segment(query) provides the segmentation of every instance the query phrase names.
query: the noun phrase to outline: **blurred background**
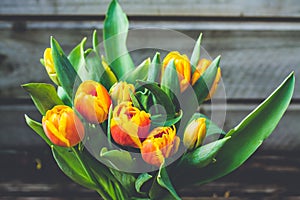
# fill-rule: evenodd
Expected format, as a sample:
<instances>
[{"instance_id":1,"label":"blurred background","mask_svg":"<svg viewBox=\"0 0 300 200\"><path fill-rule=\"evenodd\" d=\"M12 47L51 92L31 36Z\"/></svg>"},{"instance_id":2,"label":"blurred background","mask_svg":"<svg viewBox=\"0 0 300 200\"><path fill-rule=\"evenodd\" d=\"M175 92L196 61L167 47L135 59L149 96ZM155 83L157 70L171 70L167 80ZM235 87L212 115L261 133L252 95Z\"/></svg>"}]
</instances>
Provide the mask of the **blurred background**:
<instances>
[{"instance_id":1,"label":"blurred background","mask_svg":"<svg viewBox=\"0 0 300 200\"><path fill-rule=\"evenodd\" d=\"M120 0L120 4L129 17L130 29L144 28L167 29L175 30L196 40L200 33L203 33L202 45L212 58L222 54L221 66L226 95L227 105L216 97L217 112L226 113L224 129L228 130L236 125L280 84L292 70L296 73L296 87L291 105L275 131L246 163L236 171L221 179L203 186L190 188L179 192L186 199L300 199L299 187L300 183L300 92L297 79L300 75L300 2L296 0L254 0L250 1L230 0ZM44 67L39 62L45 48L49 47L50 36L54 36L67 54L85 37L89 37L86 47L91 47L92 31L97 28L100 39L104 19L109 0L0 0L0 7L0 199L97 199L96 193L86 190L69 180L58 168L54 162L50 150L36 134L24 124L24 113L39 121L41 117L26 93L19 85L29 82L50 82ZM150 31L135 32L129 36L130 41L138 45L154 39L156 43L170 41L167 48L182 52L191 51L193 47L178 40L170 38L168 34L156 34ZM133 52L133 58L137 64L148 56L153 57L153 52L143 51ZM205 113L211 113L211 107L207 104L202 108Z\"/></svg>"}]
</instances>

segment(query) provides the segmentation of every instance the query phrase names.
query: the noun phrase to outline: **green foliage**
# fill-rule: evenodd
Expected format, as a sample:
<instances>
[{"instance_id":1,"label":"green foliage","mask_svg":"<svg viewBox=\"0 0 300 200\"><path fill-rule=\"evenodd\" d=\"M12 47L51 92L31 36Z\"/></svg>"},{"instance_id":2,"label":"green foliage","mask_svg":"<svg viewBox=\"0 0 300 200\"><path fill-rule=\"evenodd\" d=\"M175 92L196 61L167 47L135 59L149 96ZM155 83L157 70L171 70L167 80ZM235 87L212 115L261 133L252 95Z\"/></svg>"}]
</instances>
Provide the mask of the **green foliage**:
<instances>
[{"instance_id":1,"label":"green foliage","mask_svg":"<svg viewBox=\"0 0 300 200\"><path fill-rule=\"evenodd\" d=\"M30 95L35 105L39 111L42 115L45 115L47 111L51 109L55 106L58 105L62 105L64 104L61 99L57 95L55 87L53 85L44 83L28 83L21 86L30 94Z\"/></svg>"},{"instance_id":2,"label":"green foliage","mask_svg":"<svg viewBox=\"0 0 300 200\"><path fill-rule=\"evenodd\" d=\"M155 56L154 56L150 66L149 69L148 74L147 81L152 82L159 82L159 77L161 69L162 65L161 67L160 53L158 52L156 52Z\"/></svg>"},{"instance_id":3,"label":"green foliage","mask_svg":"<svg viewBox=\"0 0 300 200\"><path fill-rule=\"evenodd\" d=\"M204 101L206 97L207 97L216 77L221 57L219 56L216 58L215 58L208 68L203 74L196 82L193 86L193 89L197 97L199 105Z\"/></svg>"},{"instance_id":4,"label":"green foliage","mask_svg":"<svg viewBox=\"0 0 300 200\"><path fill-rule=\"evenodd\" d=\"M216 162L215 162L200 170L191 171L183 177L179 178L176 182L178 186L186 184L196 183L201 184L209 182L226 175L237 168L249 158L262 143L273 131L286 110L291 100L294 89L295 78L293 72L273 93L252 112L237 126L233 129L229 131L225 137L231 137L222 147L216 157Z\"/></svg>"},{"instance_id":5,"label":"green foliage","mask_svg":"<svg viewBox=\"0 0 300 200\"><path fill-rule=\"evenodd\" d=\"M198 62L200 58L201 43L202 37L202 33L201 33L198 38L195 44L192 55L190 59L191 66L192 70L192 74L194 72L197 66Z\"/></svg>"},{"instance_id":6,"label":"green foliage","mask_svg":"<svg viewBox=\"0 0 300 200\"><path fill-rule=\"evenodd\" d=\"M136 81L139 80L145 81L147 79L148 75L148 70L151 63L151 61L149 57L148 59L144 60L141 64L132 71L131 72L124 75L121 79L122 80L128 82L126 83L136 84Z\"/></svg>"},{"instance_id":7,"label":"green foliage","mask_svg":"<svg viewBox=\"0 0 300 200\"><path fill-rule=\"evenodd\" d=\"M202 168L206 166L212 162L217 154L222 148L230 138L230 136L210 143L200 147L190 152L187 152L186 154L182 156L179 166L178 166L180 170L183 173L189 169L194 167L198 168Z\"/></svg>"},{"instance_id":8,"label":"green foliage","mask_svg":"<svg viewBox=\"0 0 300 200\"><path fill-rule=\"evenodd\" d=\"M143 185L147 182L152 179L153 176L147 173L144 173L140 174L136 180L135 185L135 187L136 191L143 194L143 192L141 190Z\"/></svg>"},{"instance_id":9,"label":"green foliage","mask_svg":"<svg viewBox=\"0 0 300 200\"><path fill-rule=\"evenodd\" d=\"M71 98L72 100L74 88L76 92L77 85L81 83L81 81L77 74L77 73L67 57L56 40L52 37L51 38L51 44L52 54L55 70L56 71L59 82L65 91L69 98L70 100Z\"/></svg>"},{"instance_id":10,"label":"green foliage","mask_svg":"<svg viewBox=\"0 0 300 200\"><path fill-rule=\"evenodd\" d=\"M137 81L140 83L141 87L143 87L151 91L152 95L153 94L157 101L156 103L161 105L165 110L167 114L175 116L174 115L176 114L174 105L173 104L171 99L161 88L157 83L144 81Z\"/></svg>"},{"instance_id":11,"label":"green foliage","mask_svg":"<svg viewBox=\"0 0 300 200\"><path fill-rule=\"evenodd\" d=\"M180 84L179 82L175 64L173 59L171 60L170 60L165 69L162 77L161 86L162 90L171 98L169 99L175 100L178 96L182 95L180 93Z\"/></svg>"},{"instance_id":12,"label":"green foliage","mask_svg":"<svg viewBox=\"0 0 300 200\"><path fill-rule=\"evenodd\" d=\"M162 164L156 177L156 182L154 182L151 189L150 190L149 194L151 199L174 199L179 200L181 199L176 192L176 191L173 186L170 179L169 178L167 171L164 165Z\"/></svg>"},{"instance_id":13,"label":"green foliage","mask_svg":"<svg viewBox=\"0 0 300 200\"><path fill-rule=\"evenodd\" d=\"M126 40L129 26L126 14L125 14L117 1L113 0L110 4L107 11L106 16L104 23L103 35L103 39L105 51L108 63L119 80L123 75L124 75L134 70L134 64L128 52L126 45Z\"/></svg>"},{"instance_id":14,"label":"green foliage","mask_svg":"<svg viewBox=\"0 0 300 200\"><path fill-rule=\"evenodd\" d=\"M25 116L25 120L28 126L32 128L32 130L38 134L49 146L53 144L52 143L45 134L41 123L35 121L26 115Z\"/></svg>"},{"instance_id":15,"label":"green foliage","mask_svg":"<svg viewBox=\"0 0 300 200\"><path fill-rule=\"evenodd\" d=\"M97 190L98 185L94 183L92 179L90 178L88 173L81 162L82 162L75 152L68 148L55 146L53 144L51 147L53 155L58 165L63 172L74 181L79 184L83 186L91 189L95 189Z\"/></svg>"}]
</instances>

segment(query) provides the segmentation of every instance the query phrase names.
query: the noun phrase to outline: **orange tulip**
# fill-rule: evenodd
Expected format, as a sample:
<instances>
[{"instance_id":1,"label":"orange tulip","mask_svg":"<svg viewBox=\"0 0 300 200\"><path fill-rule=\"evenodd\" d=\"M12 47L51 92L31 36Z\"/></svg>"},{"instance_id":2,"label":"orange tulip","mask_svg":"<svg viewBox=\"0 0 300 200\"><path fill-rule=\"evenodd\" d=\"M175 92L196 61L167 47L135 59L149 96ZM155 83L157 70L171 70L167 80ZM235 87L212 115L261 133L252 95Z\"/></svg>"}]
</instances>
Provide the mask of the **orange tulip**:
<instances>
[{"instance_id":1,"label":"orange tulip","mask_svg":"<svg viewBox=\"0 0 300 200\"><path fill-rule=\"evenodd\" d=\"M134 93L135 89L133 84L129 84L126 82L121 82L115 83L111 88L109 92L114 103L116 105L122 102L127 101L131 101L130 92Z\"/></svg>"},{"instance_id":2,"label":"orange tulip","mask_svg":"<svg viewBox=\"0 0 300 200\"><path fill-rule=\"evenodd\" d=\"M206 119L204 118L197 118L199 119L194 119L193 121L189 123L185 130L184 134L183 141L184 146L188 148L190 150L194 149L202 145L202 143L206 135L206 122L205 124Z\"/></svg>"},{"instance_id":3,"label":"orange tulip","mask_svg":"<svg viewBox=\"0 0 300 200\"><path fill-rule=\"evenodd\" d=\"M44 52L44 64L47 72L50 78L55 84L60 85L59 82L54 65L53 59L51 51L51 48L46 48Z\"/></svg>"},{"instance_id":4,"label":"orange tulip","mask_svg":"<svg viewBox=\"0 0 300 200\"><path fill-rule=\"evenodd\" d=\"M203 74L210 65L212 61L207 59L204 59L204 58L199 61L195 71L192 76L192 85L194 85L197 81ZM219 66L217 72L216 77L210 90L208 95L205 100L209 100L214 94L215 93L219 82L221 78L221 70Z\"/></svg>"},{"instance_id":5,"label":"orange tulip","mask_svg":"<svg viewBox=\"0 0 300 200\"><path fill-rule=\"evenodd\" d=\"M76 93L74 103L77 110L88 122L93 123L101 123L107 119L109 110L111 103L111 99L107 91L104 86L97 82L90 80L81 83Z\"/></svg>"},{"instance_id":6,"label":"orange tulip","mask_svg":"<svg viewBox=\"0 0 300 200\"><path fill-rule=\"evenodd\" d=\"M111 135L115 142L121 145L125 146L129 146L137 148L141 148L141 142L148 136L151 121L150 118L150 114L140 110L133 106L131 102L122 102L114 108L113 115L111 122Z\"/></svg>"},{"instance_id":7,"label":"orange tulip","mask_svg":"<svg viewBox=\"0 0 300 200\"><path fill-rule=\"evenodd\" d=\"M54 144L60 146L67 147L71 147L77 145L83 138L85 133L83 124L75 113L73 109L67 106L63 105L58 105L51 109L47 111L45 116L42 119L42 123L44 131L46 135L50 140Z\"/></svg>"},{"instance_id":8,"label":"orange tulip","mask_svg":"<svg viewBox=\"0 0 300 200\"><path fill-rule=\"evenodd\" d=\"M158 127L152 130L147 139L143 142L141 150L142 158L143 156L144 161L152 165L159 166L164 162L164 159L170 157L176 153L178 149L180 141L180 139L176 134L176 129L174 125L171 127Z\"/></svg>"},{"instance_id":9,"label":"orange tulip","mask_svg":"<svg viewBox=\"0 0 300 200\"><path fill-rule=\"evenodd\" d=\"M183 55L176 51L172 51L164 58L163 62L162 75L164 74L164 71L168 64L173 58L175 63L176 69L178 76L180 87L181 92L182 92L187 88L190 83L191 75L191 68L189 59L185 54Z\"/></svg>"}]
</instances>

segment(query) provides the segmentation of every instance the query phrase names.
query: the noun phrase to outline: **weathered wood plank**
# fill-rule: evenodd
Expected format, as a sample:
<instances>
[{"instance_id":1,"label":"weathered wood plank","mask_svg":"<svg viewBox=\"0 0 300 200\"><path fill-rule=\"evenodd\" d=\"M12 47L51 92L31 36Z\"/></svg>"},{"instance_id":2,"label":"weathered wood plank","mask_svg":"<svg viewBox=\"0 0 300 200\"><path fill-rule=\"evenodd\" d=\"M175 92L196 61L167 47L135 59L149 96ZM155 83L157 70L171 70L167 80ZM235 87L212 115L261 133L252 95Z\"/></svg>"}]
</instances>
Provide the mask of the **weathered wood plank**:
<instances>
[{"instance_id":1,"label":"weathered wood plank","mask_svg":"<svg viewBox=\"0 0 300 200\"><path fill-rule=\"evenodd\" d=\"M27 114L34 119L41 122L41 117L33 105L0 105L0 116L6 116L1 118L0 123L1 130L0 131L0 148L35 146L45 145L41 138L30 129L26 124L24 118L24 114ZM272 134L263 144L261 148L265 150L300 151L300 136L299 132L300 128L300 104L292 104L280 122L278 126ZM224 104L212 103L212 105L204 105L202 112L209 116L214 121L217 123L227 131L235 126L257 106L256 104L228 104L225 106ZM226 115L226 120L224 121L225 113Z\"/></svg>"},{"instance_id":2,"label":"weathered wood plank","mask_svg":"<svg viewBox=\"0 0 300 200\"><path fill-rule=\"evenodd\" d=\"M272 151L270 152L258 151L238 169L232 173L222 178L210 183L199 186L190 186L182 190L178 191L184 200L199 200L210 199L223 200L227 199L231 200L252 199L299 199L300 193L298 186L298 179L300 172L299 166L300 162L296 152L290 154L286 154ZM74 183L63 174L55 163L49 149L39 148L28 148L13 152L0 154L0 168L3 173L0 182L0 189L1 199L46 199L52 200L56 199L97 199L97 194L90 190L85 189ZM36 170L36 164L37 158L42 167Z\"/></svg>"},{"instance_id":3,"label":"weathered wood plank","mask_svg":"<svg viewBox=\"0 0 300 200\"><path fill-rule=\"evenodd\" d=\"M262 1L258 0L247 1L231 0L224 1L216 0L206 1L208 0L185 0L187 1L175 0L170 1L162 0L153 0L149 1L145 0L121 0L120 3L128 15L151 15L166 16L170 15L181 16L214 16L261 17L300 17L300 3L296 0L266 0ZM26 14L35 15L104 15L110 0L104 0L100 1L96 0L54 0L37 0L0 0L0 14L2 15L11 14L22 15Z\"/></svg>"},{"instance_id":4,"label":"weathered wood plank","mask_svg":"<svg viewBox=\"0 0 300 200\"><path fill-rule=\"evenodd\" d=\"M295 71L296 77L300 76L300 57L298 56L300 51L300 29L274 31L264 30L251 30L249 27L242 30L227 28L226 23L222 23L223 29L213 28L207 22L205 27L202 23L198 23L198 25L202 24L202 28L190 30L181 28L180 32L161 30L134 30L130 31L128 44L130 49L135 51L131 52L137 64L149 56L152 57L155 52L145 49L146 47L167 50L177 50L190 56L194 41L191 39L196 39L199 33L203 31L203 46L213 58L220 54L222 55L221 65L227 98L234 99L260 99L266 97L291 71ZM49 39L52 34L61 44L64 50L68 53L85 35L89 37L87 47L91 46L91 36L95 23L83 23L83 25L79 25L75 23L38 23L28 24L28 28L18 30L7 28L2 28L0 32L0 97L23 97L27 96L20 86L22 83L33 82L44 82L49 80L45 71L39 61L43 54L44 49L49 46ZM296 86L294 98L300 98L300 89ZM144 27L159 27L156 23L151 24L147 23ZM135 21L131 27L137 27ZM141 22L138 27L143 27Z\"/></svg>"}]
</instances>

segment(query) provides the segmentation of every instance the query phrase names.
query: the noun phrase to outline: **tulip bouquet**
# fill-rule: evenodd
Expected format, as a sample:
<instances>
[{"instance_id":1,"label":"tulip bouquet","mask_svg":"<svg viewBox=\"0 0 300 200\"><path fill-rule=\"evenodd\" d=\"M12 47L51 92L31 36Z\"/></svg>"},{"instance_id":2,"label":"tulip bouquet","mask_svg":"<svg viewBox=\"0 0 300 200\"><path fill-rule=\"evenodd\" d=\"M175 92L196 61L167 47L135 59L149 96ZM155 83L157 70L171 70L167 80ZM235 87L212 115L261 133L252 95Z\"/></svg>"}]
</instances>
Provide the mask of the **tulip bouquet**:
<instances>
[{"instance_id":1,"label":"tulip bouquet","mask_svg":"<svg viewBox=\"0 0 300 200\"><path fill-rule=\"evenodd\" d=\"M221 79L220 56L212 60L200 58L200 49L201 35L195 44L193 52L190 58L175 51L169 52L161 62L160 53L156 53L152 59L147 59L136 67L126 46L128 23L127 18L116 0L111 0L104 23L103 34L104 53L99 49L97 31L93 35L93 47L85 49L86 38L67 55L63 51L58 42L52 37L50 43L52 48L47 48L41 61L54 84L38 83L23 84L23 88L29 93L35 105L42 115L41 123L25 116L27 124L44 139L51 148L53 156L61 170L74 181L85 187L97 191L103 199L179 199L178 190L189 185L202 184L212 181L229 173L239 167L262 143L272 132L287 108L291 99L294 88L294 77L293 73L263 102L237 126L226 133L213 122L210 118L199 112L199 105L213 96ZM208 139L217 135L215 140Z\"/></svg>"}]
</instances>

